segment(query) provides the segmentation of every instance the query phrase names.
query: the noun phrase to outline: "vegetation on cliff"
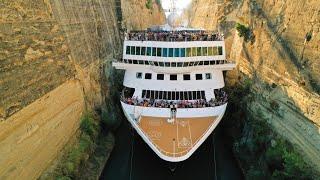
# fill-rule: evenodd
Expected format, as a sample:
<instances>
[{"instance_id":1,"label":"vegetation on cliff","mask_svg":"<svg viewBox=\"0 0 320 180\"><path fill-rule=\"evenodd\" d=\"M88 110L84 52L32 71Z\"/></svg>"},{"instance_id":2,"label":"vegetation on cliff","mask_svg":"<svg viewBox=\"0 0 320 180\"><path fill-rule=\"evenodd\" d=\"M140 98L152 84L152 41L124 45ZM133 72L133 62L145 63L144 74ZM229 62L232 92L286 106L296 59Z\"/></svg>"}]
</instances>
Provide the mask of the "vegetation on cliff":
<instances>
[{"instance_id":1,"label":"vegetation on cliff","mask_svg":"<svg viewBox=\"0 0 320 180\"><path fill-rule=\"evenodd\" d=\"M222 123L228 134L231 141L233 141L233 146L232 148L238 160L246 178L247 179L313 179L315 177L315 172L307 164L299 152L294 149L292 145L274 132L264 116L263 112L260 110L252 113L248 107L255 99L253 91L253 81L246 79L240 83L233 87L228 87L230 99L225 119ZM277 110L278 104L277 106L276 102L269 105L273 110Z\"/></svg>"},{"instance_id":2,"label":"vegetation on cliff","mask_svg":"<svg viewBox=\"0 0 320 180\"><path fill-rule=\"evenodd\" d=\"M86 175L91 173L91 171L97 171L99 168L95 166L103 167L105 161L103 161L106 155L111 153L107 151L112 149L114 142L112 135L102 131L102 127L99 123L98 117L92 113L86 112L82 117L80 123L80 131L79 137L74 144L67 148L67 151L60 160L52 172L48 172L42 175L41 179L83 179ZM95 167L92 170L91 165ZM90 163L90 161L94 161L94 163ZM93 175L97 176L100 174L95 174Z\"/></svg>"}]
</instances>

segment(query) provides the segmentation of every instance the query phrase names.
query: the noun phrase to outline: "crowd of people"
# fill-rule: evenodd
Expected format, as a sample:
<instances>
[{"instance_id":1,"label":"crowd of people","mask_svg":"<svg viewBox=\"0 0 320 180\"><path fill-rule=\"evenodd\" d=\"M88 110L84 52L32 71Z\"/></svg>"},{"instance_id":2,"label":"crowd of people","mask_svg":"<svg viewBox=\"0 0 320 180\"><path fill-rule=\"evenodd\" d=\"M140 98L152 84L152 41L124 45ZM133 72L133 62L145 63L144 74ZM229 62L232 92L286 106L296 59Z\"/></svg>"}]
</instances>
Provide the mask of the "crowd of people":
<instances>
[{"instance_id":1,"label":"crowd of people","mask_svg":"<svg viewBox=\"0 0 320 180\"><path fill-rule=\"evenodd\" d=\"M222 105L226 103L228 99L227 94L223 91L219 91L219 94L217 94L215 99L211 99L210 101L207 101L203 99L197 100L179 100L175 101L165 100L158 100L143 98L131 97L133 98L126 98L122 96L121 100L125 103L131 105L149 107L165 108L169 108L173 106L179 108L196 108L213 107Z\"/></svg>"},{"instance_id":2,"label":"crowd of people","mask_svg":"<svg viewBox=\"0 0 320 180\"><path fill-rule=\"evenodd\" d=\"M185 41L223 41L224 39L224 35L219 33L214 32L198 31L194 32L188 31L162 31L158 32L146 31L139 31L135 32L131 32L126 34L126 38L127 40L138 41Z\"/></svg>"}]
</instances>

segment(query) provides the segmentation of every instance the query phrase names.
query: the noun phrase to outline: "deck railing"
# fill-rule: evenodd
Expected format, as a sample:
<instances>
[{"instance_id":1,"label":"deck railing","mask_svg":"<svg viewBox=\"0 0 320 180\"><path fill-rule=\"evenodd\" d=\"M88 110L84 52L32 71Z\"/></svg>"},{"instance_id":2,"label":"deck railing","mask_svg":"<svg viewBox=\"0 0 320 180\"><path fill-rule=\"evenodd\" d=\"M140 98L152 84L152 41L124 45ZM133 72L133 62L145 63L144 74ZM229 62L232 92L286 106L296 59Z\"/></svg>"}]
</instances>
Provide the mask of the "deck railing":
<instances>
[{"instance_id":1,"label":"deck railing","mask_svg":"<svg viewBox=\"0 0 320 180\"><path fill-rule=\"evenodd\" d=\"M137 60L127 59L121 59L113 61L115 62L119 62L127 64L143 65L150 66L170 67L185 67L204 66L211 66L216 65L231 64L235 64L235 62L234 61L226 60L213 60L199 61L181 62L172 62L154 61Z\"/></svg>"}]
</instances>

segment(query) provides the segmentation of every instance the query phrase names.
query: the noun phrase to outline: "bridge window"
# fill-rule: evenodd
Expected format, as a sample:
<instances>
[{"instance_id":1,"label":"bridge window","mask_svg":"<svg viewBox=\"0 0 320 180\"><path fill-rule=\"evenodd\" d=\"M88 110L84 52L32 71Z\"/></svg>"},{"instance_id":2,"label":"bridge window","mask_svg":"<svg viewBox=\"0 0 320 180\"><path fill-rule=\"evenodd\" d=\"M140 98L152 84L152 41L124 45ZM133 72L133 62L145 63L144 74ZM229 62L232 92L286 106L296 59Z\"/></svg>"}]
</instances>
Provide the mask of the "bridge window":
<instances>
[{"instance_id":1,"label":"bridge window","mask_svg":"<svg viewBox=\"0 0 320 180\"><path fill-rule=\"evenodd\" d=\"M150 73L146 73L145 75L145 79L150 79L148 80L152 79L152 74Z\"/></svg>"},{"instance_id":2,"label":"bridge window","mask_svg":"<svg viewBox=\"0 0 320 180\"><path fill-rule=\"evenodd\" d=\"M135 46L131 46L131 50L130 54L133 55L135 55Z\"/></svg>"},{"instance_id":3,"label":"bridge window","mask_svg":"<svg viewBox=\"0 0 320 180\"><path fill-rule=\"evenodd\" d=\"M223 55L223 49L220 45L218 48L218 53L219 55Z\"/></svg>"},{"instance_id":4,"label":"bridge window","mask_svg":"<svg viewBox=\"0 0 320 180\"><path fill-rule=\"evenodd\" d=\"M158 48L154 47L152 49L152 56L156 56L157 50L156 49Z\"/></svg>"},{"instance_id":5,"label":"bridge window","mask_svg":"<svg viewBox=\"0 0 320 180\"><path fill-rule=\"evenodd\" d=\"M192 48L186 48L186 57L191 57L192 56L191 49Z\"/></svg>"},{"instance_id":6,"label":"bridge window","mask_svg":"<svg viewBox=\"0 0 320 180\"><path fill-rule=\"evenodd\" d=\"M219 55L218 54L218 48L217 47L213 47L213 56Z\"/></svg>"},{"instance_id":7,"label":"bridge window","mask_svg":"<svg viewBox=\"0 0 320 180\"><path fill-rule=\"evenodd\" d=\"M164 74L157 74L157 80L164 80Z\"/></svg>"},{"instance_id":8,"label":"bridge window","mask_svg":"<svg viewBox=\"0 0 320 180\"><path fill-rule=\"evenodd\" d=\"M201 52L201 47L198 47L197 50L197 56L202 56L202 52L201 54L202 50Z\"/></svg>"},{"instance_id":9,"label":"bridge window","mask_svg":"<svg viewBox=\"0 0 320 180\"><path fill-rule=\"evenodd\" d=\"M146 47L141 47L141 55L145 56L146 54Z\"/></svg>"},{"instance_id":10,"label":"bridge window","mask_svg":"<svg viewBox=\"0 0 320 180\"><path fill-rule=\"evenodd\" d=\"M208 48L207 47L203 47L202 50L202 54L203 56L207 56L208 54Z\"/></svg>"},{"instance_id":11,"label":"bridge window","mask_svg":"<svg viewBox=\"0 0 320 180\"><path fill-rule=\"evenodd\" d=\"M136 47L136 55L141 55L141 51L140 53L141 49L140 47Z\"/></svg>"},{"instance_id":12,"label":"bridge window","mask_svg":"<svg viewBox=\"0 0 320 180\"><path fill-rule=\"evenodd\" d=\"M147 56L151 56L152 55L152 51L151 47L147 47Z\"/></svg>"},{"instance_id":13,"label":"bridge window","mask_svg":"<svg viewBox=\"0 0 320 180\"><path fill-rule=\"evenodd\" d=\"M196 74L196 80L202 80L203 79L202 74Z\"/></svg>"},{"instance_id":14,"label":"bridge window","mask_svg":"<svg viewBox=\"0 0 320 180\"><path fill-rule=\"evenodd\" d=\"M184 74L183 76L183 80L191 80L191 78L190 74Z\"/></svg>"},{"instance_id":15,"label":"bridge window","mask_svg":"<svg viewBox=\"0 0 320 180\"><path fill-rule=\"evenodd\" d=\"M179 53L179 48L175 48L174 57L180 57L179 55L180 51Z\"/></svg>"},{"instance_id":16,"label":"bridge window","mask_svg":"<svg viewBox=\"0 0 320 180\"><path fill-rule=\"evenodd\" d=\"M180 48L180 57L186 57L186 49L184 48Z\"/></svg>"},{"instance_id":17,"label":"bridge window","mask_svg":"<svg viewBox=\"0 0 320 180\"><path fill-rule=\"evenodd\" d=\"M197 56L197 49L198 48L194 47L192 49L192 56Z\"/></svg>"},{"instance_id":18,"label":"bridge window","mask_svg":"<svg viewBox=\"0 0 320 180\"><path fill-rule=\"evenodd\" d=\"M142 73L141 72L137 72L136 75L137 80L138 79L142 79Z\"/></svg>"},{"instance_id":19,"label":"bridge window","mask_svg":"<svg viewBox=\"0 0 320 180\"><path fill-rule=\"evenodd\" d=\"M176 74L172 74L171 76L170 74L170 80L175 81L177 80L177 75Z\"/></svg>"},{"instance_id":20,"label":"bridge window","mask_svg":"<svg viewBox=\"0 0 320 180\"><path fill-rule=\"evenodd\" d=\"M126 46L126 54L129 55L130 55L130 46Z\"/></svg>"},{"instance_id":21,"label":"bridge window","mask_svg":"<svg viewBox=\"0 0 320 180\"><path fill-rule=\"evenodd\" d=\"M174 49L173 48L169 48L169 57L173 57L174 53Z\"/></svg>"},{"instance_id":22,"label":"bridge window","mask_svg":"<svg viewBox=\"0 0 320 180\"><path fill-rule=\"evenodd\" d=\"M208 56L213 56L213 48L212 47L208 47Z\"/></svg>"},{"instance_id":23,"label":"bridge window","mask_svg":"<svg viewBox=\"0 0 320 180\"><path fill-rule=\"evenodd\" d=\"M161 48L157 48L157 56L160 57L162 56L162 49Z\"/></svg>"},{"instance_id":24,"label":"bridge window","mask_svg":"<svg viewBox=\"0 0 320 180\"><path fill-rule=\"evenodd\" d=\"M163 57L168 57L168 48L162 48L163 52L162 51Z\"/></svg>"}]
</instances>

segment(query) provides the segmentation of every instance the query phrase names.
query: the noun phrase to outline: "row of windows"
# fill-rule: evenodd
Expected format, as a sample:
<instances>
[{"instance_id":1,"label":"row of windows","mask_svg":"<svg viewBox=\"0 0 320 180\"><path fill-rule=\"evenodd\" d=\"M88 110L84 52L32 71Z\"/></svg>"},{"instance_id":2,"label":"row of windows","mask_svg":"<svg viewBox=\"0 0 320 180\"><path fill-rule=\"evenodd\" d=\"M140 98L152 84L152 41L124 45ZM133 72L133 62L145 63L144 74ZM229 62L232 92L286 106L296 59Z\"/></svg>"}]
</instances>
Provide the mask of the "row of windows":
<instances>
[{"instance_id":1,"label":"row of windows","mask_svg":"<svg viewBox=\"0 0 320 180\"><path fill-rule=\"evenodd\" d=\"M196 100L205 99L205 91L161 91L147 90L143 90L142 93L142 97L144 98L151 99L170 100Z\"/></svg>"},{"instance_id":2,"label":"row of windows","mask_svg":"<svg viewBox=\"0 0 320 180\"><path fill-rule=\"evenodd\" d=\"M178 79L178 75L176 74L170 74L169 79L172 81L176 81ZM145 73L144 78L144 79L151 80L152 78L152 73ZM157 74L156 77L157 80L165 80L165 78L164 74ZM183 80L191 80L191 75L189 74L183 74L182 77L183 75ZM198 80L203 80L203 74L195 74L195 79ZM136 74L136 78L138 79L142 79L143 75L143 73L141 72L137 72ZM210 73L205 73L205 79L212 79L212 74Z\"/></svg>"},{"instance_id":3,"label":"row of windows","mask_svg":"<svg viewBox=\"0 0 320 180\"><path fill-rule=\"evenodd\" d=\"M225 60L220 60L202 61L184 62L167 62L149 61L137 60L123 59L122 62L130 64L135 64L148 65L164 67L186 67L195 66L212 65L226 64L229 62Z\"/></svg>"},{"instance_id":4,"label":"row of windows","mask_svg":"<svg viewBox=\"0 0 320 180\"><path fill-rule=\"evenodd\" d=\"M184 57L205 56L210 56L223 55L223 50L222 46L212 47L202 47L182 48L167 48L147 47L131 46L127 46L126 49L126 54L129 55L138 55L147 56L168 57Z\"/></svg>"}]
</instances>

